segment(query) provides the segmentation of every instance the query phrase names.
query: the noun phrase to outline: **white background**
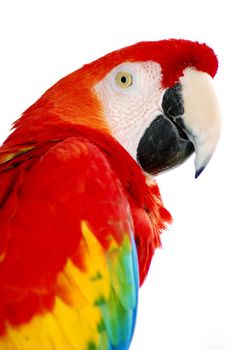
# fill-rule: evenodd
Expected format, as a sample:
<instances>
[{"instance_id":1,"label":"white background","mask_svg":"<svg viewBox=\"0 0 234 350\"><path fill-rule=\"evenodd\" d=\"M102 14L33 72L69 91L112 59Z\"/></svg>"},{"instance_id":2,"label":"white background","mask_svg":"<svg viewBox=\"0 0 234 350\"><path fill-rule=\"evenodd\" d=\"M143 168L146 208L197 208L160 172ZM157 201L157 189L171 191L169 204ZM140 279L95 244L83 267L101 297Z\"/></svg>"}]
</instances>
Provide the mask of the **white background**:
<instances>
[{"instance_id":1,"label":"white background","mask_svg":"<svg viewBox=\"0 0 234 350\"><path fill-rule=\"evenodd\" d=\"M234 239L233 218L234 214L233 165L234 116L233 73L234 50L232 1L184 1L180 0L134 1L89 1L59 1L15 1L9 0L0 2L0 142L6 137L11 123L48 88L56 81L70 72L112 50L144 40L157 40L171 37L192 39L207 43L216 51L220 62L219 72L215 81L220 99L223 117L223 132L217 151L207 168L198 180L194 180L193 158L178 169L158 178L164 202L173 215L174 223L163 236L163 249L157 251L147 280L140 293L140 302L137 326L131 350L234 350Z\"/></svg>"}]
</instances>

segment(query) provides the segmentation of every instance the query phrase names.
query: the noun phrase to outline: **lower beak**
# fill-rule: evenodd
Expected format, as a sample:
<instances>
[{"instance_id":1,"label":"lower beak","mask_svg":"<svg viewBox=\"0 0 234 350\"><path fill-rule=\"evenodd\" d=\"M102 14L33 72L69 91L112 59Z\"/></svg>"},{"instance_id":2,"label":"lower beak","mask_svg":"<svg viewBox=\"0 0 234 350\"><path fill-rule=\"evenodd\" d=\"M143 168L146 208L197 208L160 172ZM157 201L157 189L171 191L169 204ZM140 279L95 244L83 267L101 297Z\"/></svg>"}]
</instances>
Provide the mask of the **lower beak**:
<instances>
[{"instance_id":1,"label":"lower beak","mask_svg":"<svg viewBox=\"0 0 234 350\"><path fill-rule=\"evenodd\" d=\"M178 166L184 162L194 151L194 146L182 129L172 121L164 115L159 115L150 125L146 130L138 145L137 154L137 159L143 170L153 175L158 174Z\"/></svg>"},{"instance_id":2,"label":"lower beak","mask_svg":"<svg viewBox=\"0 0 234 350\"><path fill-rule=\"evenodd\" d=\"M190 68L185 70L180 82L173 87L166 90L162 103L163 114L156 117L155 119L146 130L139 143L137 151L137 159L143 170L151 174L155 175L180 165L194 152L196 153L195 160L195 177L197 178L205 168L211 158L217 144L220 133L220 113L216 95L213 86L212 78L206 73L194 70Z\"/></svg>"}]
</instances>

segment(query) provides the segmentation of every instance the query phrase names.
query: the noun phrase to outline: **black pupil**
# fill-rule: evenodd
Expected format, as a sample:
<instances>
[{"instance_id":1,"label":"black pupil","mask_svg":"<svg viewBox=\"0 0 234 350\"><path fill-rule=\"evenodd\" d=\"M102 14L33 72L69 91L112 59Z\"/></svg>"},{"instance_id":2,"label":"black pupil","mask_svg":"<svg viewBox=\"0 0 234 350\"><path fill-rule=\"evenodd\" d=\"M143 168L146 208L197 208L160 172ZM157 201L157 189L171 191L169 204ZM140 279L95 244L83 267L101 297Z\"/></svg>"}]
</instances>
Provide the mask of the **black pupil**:
<instances>
[{"instance_id":1,"label":"black pupil","mask_svg":"<svg viewBox=\"0 0 234 350\"><path fill-rule=\"evenodd\" d=\"M121 82L124 84L125 84L127 80L126 76L122 76L121 78Z\"/></svg>"}]
</instances>

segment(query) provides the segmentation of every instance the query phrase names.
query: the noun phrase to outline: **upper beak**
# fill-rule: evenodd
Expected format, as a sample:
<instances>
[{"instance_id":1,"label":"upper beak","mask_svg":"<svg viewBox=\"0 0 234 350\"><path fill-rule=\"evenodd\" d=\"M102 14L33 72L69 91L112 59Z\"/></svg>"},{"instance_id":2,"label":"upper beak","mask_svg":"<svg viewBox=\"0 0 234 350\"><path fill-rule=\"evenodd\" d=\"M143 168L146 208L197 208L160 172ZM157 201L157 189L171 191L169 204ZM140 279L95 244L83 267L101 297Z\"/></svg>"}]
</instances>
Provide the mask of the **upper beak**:
<instances>
[{"instance_id":1,"label":"upper beak","mask_svg":"<svg viewBox=\"0 0 234 350\"><path fill-rule=\"evenodd\" d=\"M196 153L195 162L195 177L197 178L207 165L212 156L218 142L221 128L220 115L220 110L217 97L213 85L213 79L206 73L190 69L186 69L184 76L180 78L184 104L184 112L183 121L189 139L193 144Z\"/></svg>"},{"instance_id":2,"label":"upper beak","mask_svg":"<svg viewBox=\"0 0 234 350\"><path fill-rule=\"evenodd\" d=\"M195 150L195 177L197 178L207 165L214 151L218 141L220 133L220 113L217 98L213 86L212 78L206 73L191 68L184 70L184 75L180 78L179 83L165 91L162 101L162 107L163 113L156 118L146 130L138 145L137 154L138 161L145 171L152 174L156 174L177 166L183 163Z\"/></svg>"}]
</instances>

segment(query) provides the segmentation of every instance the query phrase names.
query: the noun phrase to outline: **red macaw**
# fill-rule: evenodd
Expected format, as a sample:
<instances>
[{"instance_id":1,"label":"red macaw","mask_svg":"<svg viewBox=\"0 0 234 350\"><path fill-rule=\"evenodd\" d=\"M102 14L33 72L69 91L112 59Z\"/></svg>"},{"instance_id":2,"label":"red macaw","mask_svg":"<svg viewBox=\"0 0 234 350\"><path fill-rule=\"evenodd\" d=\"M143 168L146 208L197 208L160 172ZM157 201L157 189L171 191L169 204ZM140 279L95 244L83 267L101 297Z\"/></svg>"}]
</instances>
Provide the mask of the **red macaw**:
<instances>
[{"instance_id":1,"label":"red macaw","mask_svg":"<svg viewBox=\"0 0 234 350\"><path fill-rule=\"evenodd\" d=\"M195 151L196 177L200 174L208 162L215 148L219 135L219 116L216 98L212 84L218 65L214 52L207 45L189 41L172 39L155 42L143 42L111 53L79 69L56 83L14 123L14 130L0 148L0 349L13 350L123 350L129 348L135 324L139 286L146 277L154 251L160 244L160 233L172 219L169 212L164 208L157 184L152 176L181 164Z\"/></svg>"}]
</instances>

